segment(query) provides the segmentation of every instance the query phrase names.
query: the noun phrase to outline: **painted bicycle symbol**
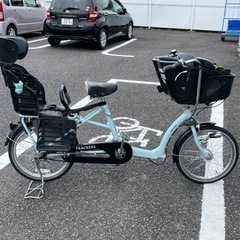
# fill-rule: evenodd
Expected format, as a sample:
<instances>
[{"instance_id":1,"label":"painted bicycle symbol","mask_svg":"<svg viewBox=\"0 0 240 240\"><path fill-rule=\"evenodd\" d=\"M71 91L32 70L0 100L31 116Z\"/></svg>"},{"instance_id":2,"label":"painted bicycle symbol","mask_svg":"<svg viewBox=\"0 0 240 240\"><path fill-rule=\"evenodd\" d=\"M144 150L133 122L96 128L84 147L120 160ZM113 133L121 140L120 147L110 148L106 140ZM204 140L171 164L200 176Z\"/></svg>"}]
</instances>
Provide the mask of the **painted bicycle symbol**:
<instances>
[{"instance_id":1,"label":"painted bicycle symbol","mask_svg":"<svg viewBox=\"0 0 240 240\"><path fill-rule=\"evenodd\" d=\"M113 119L115 123L117 130L121 133L126 134L129 138L129 143L135 143L140 144L140 147L146 147L150 140L146 135L149 133L153 133L156 137L160 137L161 136L163 132L159 130L154 129L142 126L141 126L139 121L135 119L126 117L119 117ZM92 138L89 142L96 142L100 140L103 141L112 141L112 135L110 134L108 135L103 135Z\"/></svg>"}]
</instances>

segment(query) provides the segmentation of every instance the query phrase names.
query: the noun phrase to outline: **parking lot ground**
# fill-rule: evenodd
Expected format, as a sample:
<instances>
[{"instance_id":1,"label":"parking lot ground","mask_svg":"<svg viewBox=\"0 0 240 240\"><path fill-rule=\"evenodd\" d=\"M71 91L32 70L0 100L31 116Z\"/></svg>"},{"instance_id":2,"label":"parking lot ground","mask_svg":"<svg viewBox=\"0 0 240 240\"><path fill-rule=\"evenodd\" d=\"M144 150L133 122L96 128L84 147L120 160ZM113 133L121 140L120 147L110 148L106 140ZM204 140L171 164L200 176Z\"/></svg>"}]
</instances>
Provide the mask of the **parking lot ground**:
<instances>
[{"instance_id":1,"label":"parking lot ground","mask_svg":"<svg viewBox=\"0 0 240 240\"><path fill-rule=\"evenodd\" d=\"M169 240L185 239L190 240L227 240L240 239L240 206L239 163L229 176L222 182L223 190L219 211L208 210L209 217L207 222L211 230L204 236L202 229L206 224L201 216L206 216L203 208L204 186L190 182L179 173L171 158L171 149L174 139L171 140L167 161L156 164L136 157L123 165L109 165L77 164L63 177L58 180L46 183L44 196L41 200L23 199L29 181L18 174L10 164L0 171L1 204L0 221L1 238L5 240L22 239L39 239L102 240ZM237 54L237 41L233 39L223 42L219 33L136 28L134 32L135 40L120 47L126 41L110 41L106 50L109 54L93 49L91 44L81 43L74 41L65 42L56 48L48 46L46 39L38 35L25 36L29 43L29 54L18 63L25 67L45 85L48 103L60 104L58 90L61 83L65 83L74 105L85 97L84 80L91 79L106 82L116 80L119 91L106 98L114 117L123 122L130 118L130 122L125 122L126 126L138 123L139 129L131 132L132 139L137 137L142 130L147 130L145 137L135 144L141 144L150 149L157 145L159 136L182 110L183 106L175 103L164 93L159 94L156 88L158 80L152 61L153 56L166 55L172 49L208 59L231 70L236 76L230 97L225 101L222 116L224 125L235 137L240 144L239 116L240 60ZM0 141L4 143L9 121L17 121L17 116L13 109L8 89L4 85L1 75L2 86L0 89L1 103L0 113L2 117L0 124ZM102 140L107 133L86 127L80 131L82 142L95 137ZM211 108L199 114L199 119L209 121L211 116ZM219 203L218 195L214 193L210 204ZM8 150L1 144L0 148L1 156ZM212 193L218 192L216 185L212 185Z\"/></svg>"}]
</instances>

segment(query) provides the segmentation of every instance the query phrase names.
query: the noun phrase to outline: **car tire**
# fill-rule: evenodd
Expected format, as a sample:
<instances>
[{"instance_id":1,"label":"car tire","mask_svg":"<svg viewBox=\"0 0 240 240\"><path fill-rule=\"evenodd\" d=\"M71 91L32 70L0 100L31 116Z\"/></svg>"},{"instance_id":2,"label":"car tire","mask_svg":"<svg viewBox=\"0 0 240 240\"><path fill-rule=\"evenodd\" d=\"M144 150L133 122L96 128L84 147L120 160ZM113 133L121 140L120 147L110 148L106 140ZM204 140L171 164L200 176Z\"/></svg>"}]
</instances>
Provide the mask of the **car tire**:
<instances>
[{"instance_id":1,"label":"car tire","mask_svg":"<svg viewBox=\"0 0 240 240\"><path fill-rule=\"evenodd\" d=\"M102 50L105 49L105 48L107 44L107 33L105 29L103 28L102 28L99 33L99 35L98 35L96 44L98 49Z\"/></svg>"},{"instance_id":2,"label":"car tire","mask_svg":"<svg viewBox=\"0 0 240 240\"><path fill-rule=\"evenodd\" d=\"M55 37L48 37L48 43L52 46L59 46L61 41L61 39L53 38Z\"/></svg>"},{"instance_id":3,"label":"car tire","mask_svg":"<svg viewBox=\"0 0 240 240\"><path fill-rule=\"evenodd\" d=\"M6 30L6 35L12 36L16 36L17 35L17 31L15 26L13 25L9 25Z\"/></svg>"},{"instance_id":4,"label":"car tire","mask_svg":"<svg viewBox=\"0 0 240 240\"><path fill-rule=\"evenodd\" d=\"M128 25L125 37L126 40L128 40L132 39L133 35L133 25L131 21Z\"/></svg>"}]
</instances>

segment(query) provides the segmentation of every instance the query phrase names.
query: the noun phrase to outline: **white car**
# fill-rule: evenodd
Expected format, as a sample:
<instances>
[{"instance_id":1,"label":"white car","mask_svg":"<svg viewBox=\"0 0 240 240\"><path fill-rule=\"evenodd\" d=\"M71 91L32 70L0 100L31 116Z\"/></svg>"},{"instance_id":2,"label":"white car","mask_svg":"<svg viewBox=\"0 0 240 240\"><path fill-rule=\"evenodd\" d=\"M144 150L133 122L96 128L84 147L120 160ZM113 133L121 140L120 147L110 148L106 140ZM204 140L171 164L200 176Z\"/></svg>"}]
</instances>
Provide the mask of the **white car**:
<instances>
[{"instance_id":1,"label":"white car","mask_svg":"<svg viewBox=\"0 0 240 240\"><path fill-rule=\"evenodd\" d=\"M44 31L44 22L47 17L47 12L46 8L42 7L40 3L36 0L0 0L0 35L7 35L16 36L16 35L39 31L42 32Z\"/></svg>"}]
</instances>

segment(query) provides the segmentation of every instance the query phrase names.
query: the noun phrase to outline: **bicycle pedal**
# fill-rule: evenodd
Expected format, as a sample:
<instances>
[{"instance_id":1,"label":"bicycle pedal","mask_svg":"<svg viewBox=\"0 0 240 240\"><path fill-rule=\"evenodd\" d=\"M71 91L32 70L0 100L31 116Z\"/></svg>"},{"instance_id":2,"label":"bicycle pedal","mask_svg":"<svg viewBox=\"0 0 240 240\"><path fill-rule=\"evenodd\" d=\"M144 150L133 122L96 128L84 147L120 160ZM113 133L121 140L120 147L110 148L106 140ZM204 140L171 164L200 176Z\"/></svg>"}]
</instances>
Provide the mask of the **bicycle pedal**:
<instances>
[{"instance_id":1,"label":"bicycle pedal","mask_svg":"<svg viewBox=\"0 0 240 240\"><path fill-rule=\"evenodd\" d=\"M124 133L121 132L120 135L121 139L125 142L128 142L130 139L130 137Z\"/></svg>"}]
</instances>

